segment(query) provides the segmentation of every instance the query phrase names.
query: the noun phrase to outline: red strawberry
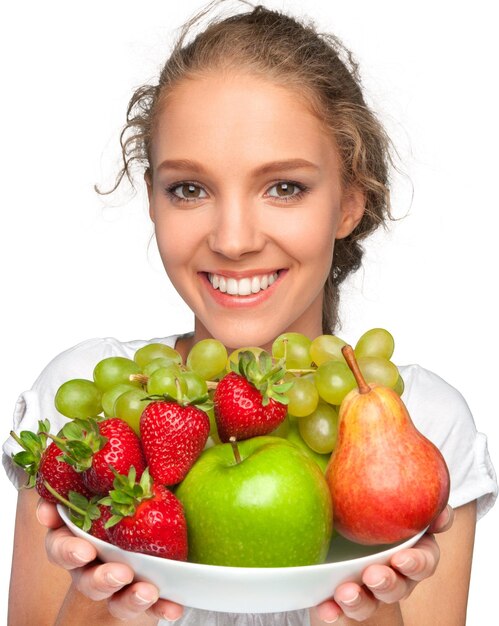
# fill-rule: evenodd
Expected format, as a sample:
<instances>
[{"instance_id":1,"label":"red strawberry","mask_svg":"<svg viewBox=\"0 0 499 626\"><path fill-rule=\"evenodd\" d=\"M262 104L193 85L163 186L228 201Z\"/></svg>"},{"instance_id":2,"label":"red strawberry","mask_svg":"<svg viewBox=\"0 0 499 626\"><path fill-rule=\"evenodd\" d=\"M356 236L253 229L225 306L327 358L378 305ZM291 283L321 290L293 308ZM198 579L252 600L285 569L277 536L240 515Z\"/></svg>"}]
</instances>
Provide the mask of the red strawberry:
<instances>
[{"instance_id":1,"label":"red strawberry","mask_svg":"<svg viewBox=\"0 0 499 626\"><path fill-rule=\"evenodd\" d=\"M109 541L108 531L105 527L105 525L111 517L112 515L110 507L106 506L102 504L99 504L98 507L101 516L93 520L90 528L88 532L93 536L104 541Z\"/></svg>"},{"instance_id":2,"label":"red strawberry","mask_svg":"<svg viewBox=\"0 0 499 626\"><path fill-rule=\"evenodd\" d=\"M106 495L113 486L114 476L111 467L120 474L127 475L131 466L134 466L139 479L146 465L140 441L133 429L124 421L119 418L109 418L98 423L99 431L102 436L107 438L107 444L93 455L91 467L84 472L83 479L89 490L96 494Z\"/></svg>"},{"instance_id":3,"label":"red strawberry","mask_svg":"<svg viewBox=\"0 0 499 626\"><path fill-rule=\"evenodd\" d=\"M126 550L177 560L186 560L188 551L187 542L187 527L182 505L172 492L162 485L153 483L146 468L141 478L140 489L135 480L135 474L132 469L127 477L117 475L114 485L115 489L110 492L110 496L101 502L111 507L113 515L106 525L109 539L112 543Z\"/></svg>"},{"instance_id":4,"label":"red strawberry","mask_svg":"<svg viewBox=\"0 0 499 626\"><path fill-rule=\"evenodd\" d=\"M95 494L106 495L113 485L114 476L113 469L121 474L127 474L130 468L134 466L139 477L146 465L139 438L128 424L119 418L111 418L100 420L89 418L85 420L77 419L65 425L57 437L52 437L63 451L63 459L83 475L83 480L88 489Z\"/></svg>"},{"instance_id":5,"label":"red strawberry","mask_svg":"<svg viewBox=\"0 0 499 626\"><path fill-rule=\"evenodd\" d=\"M44 484L45 480L58 493L66 499L70 491L74 491L86 496L90 496L90 492L84 483L83 478L81 473L76 472L74 468L66 462L58 459L63 455L61 449L52 441L41 456L39 468L36 477L36 489L40 496L51 502L56 503L56 499L48 490Z\"/></svg>"},{"instance_id":6,"label":"red strawberry","mask_svg":"<svg viewBox=\"0 0 499 626\"><path fill-rule=\"evenodd\" d=\"M150 473L156 483L167 485L174 485L182 480L202 451L209 435L210 425L208 415L202 410L189 404L183 405L173 401L156 401L148 405L143 412L140 421L140 428L142 443Z\"/></svg>"},{"instance_id":7,"label":"red strawberry","mask_svg":"<svg viewBox=\"0 0 499 626\"><path fill-rule=\"evenodd\" d=\"M231 437L240 440L271 433L285 419L287 411L287 398L282 394L289 389L292 383L279 383L285 373L285 369L279 364L273 366L271 357L265 353L255 356L252 352L244 351L239 356L239 362L234 367L234 371L224 376L218 384L213 398L215 414L219 438L223 442L228 442Z\"/></svg>"},{"instance_id":8,"label":"red strawberry","mask_svg":"<svg viewBox=\"0 0 499 626\"><path fill-rule=\"evenodd\" d=\"M11 434L24 450L11 456L14 462L25 470L29 478L27 488L35 487L40 496L53 503L57 502L55 496L50 493L44 484L46 480L53 489L67 499L70 490L86 495L90 495L83 481L81 474L77 473L74 468L61 459L63 453L59 447L53 442L47 446L47 434L50 429L50 423L46 420L39 422L39 427L37 433L29 431L22 431L19 436L12 431Z\"/></svg>"}]
</instances>

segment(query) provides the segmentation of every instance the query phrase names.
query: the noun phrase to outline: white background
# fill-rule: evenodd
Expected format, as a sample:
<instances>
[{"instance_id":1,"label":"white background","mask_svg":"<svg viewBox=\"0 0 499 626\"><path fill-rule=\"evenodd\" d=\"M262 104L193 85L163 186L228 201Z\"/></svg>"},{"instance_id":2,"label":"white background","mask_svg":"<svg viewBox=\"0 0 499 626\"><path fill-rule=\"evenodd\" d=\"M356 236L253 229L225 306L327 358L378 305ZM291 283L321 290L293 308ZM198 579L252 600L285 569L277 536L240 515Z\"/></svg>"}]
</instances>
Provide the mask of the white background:
<instances>
[{"instance_id":1,"label":"white background","mask_svg":"<svg viewBox=\"0 0 499 626\"><path fill-rule=\"evenodd\" d=\"M88 2L80 3L48 2L11 2L3 11L0 37L3 96L0 101L2 194L0 262L2 277L2 355L1 362L3 439L10 429L12 409L19 391L29 388L43 366L60 351L91 336L114 336L122 340L160 336L191 329L191 316L170 285L158 260L142 190L131 201L125 192L104 201L93 192L93 183L110 183L119 158L117 139L132 90L141 83L153 80L168 50L169 34L202 4L197 0L171 3L164 0ZM398 364L416 362L439 373L465 394L479 430L488 434L491 457L499 466L499 435L497 403L498 306L497 301L497 234L499 229L497 187L499 128L497 113L497 73L498 43L491 1L401 3L394 0L325 2L307 1L307 14L316 19L321 29L335 31L354 52L361 63L368 98L386 124L398 148L405 176L395 179L395 215L409 215L367 245L366 266L345 289L342 336L353 343L369 327L384 326L394 334L397 344L395 360ZM496 588L486 568L497 551L498 506L478 524L468 623L473 626L489 623ZM0 550L0 623L6 612L16 493L2 472L2 542ZM303 3L297 0L267 3L300 15Z\"/></svg>"}]
</instances>

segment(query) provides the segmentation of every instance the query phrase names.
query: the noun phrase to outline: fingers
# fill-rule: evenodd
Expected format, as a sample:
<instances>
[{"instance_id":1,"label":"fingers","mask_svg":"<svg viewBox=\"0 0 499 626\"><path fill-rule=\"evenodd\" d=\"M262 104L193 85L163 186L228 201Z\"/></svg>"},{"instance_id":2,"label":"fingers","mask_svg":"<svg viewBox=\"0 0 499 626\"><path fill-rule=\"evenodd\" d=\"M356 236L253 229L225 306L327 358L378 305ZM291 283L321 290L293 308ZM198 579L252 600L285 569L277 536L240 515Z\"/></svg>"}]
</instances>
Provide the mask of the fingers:
<instances>
[{"instance_id":1,"label":"fingers","mask_svg":"<svg viewBox=\"0 0 499 626\"><path fill-rule=\"evenodd\" d=\"M156 618L174 621L182 616L183 610L182 606L168 600L158 599L158 591L153 585L143 582L138 582L111 596L108 601L109 612L114 616L120 619L126 620L130 620L140 615L145 611Z\"/></svg>"},{"instance_id":2,"label":"fingers","mask_svg":"<svg viewBox=\"0 0 499 626\"><path fill-rule=\"evenodd\" d=\"M440 553L438 546L433 536L426 534L417 543L413 548L407 549L396 553L392 558L390 564L403 575L414 581L420 581L425 579L433 574L438 564Z\"/></svg>"},{"instance_id":3,"label":"fingers","mask_svg":"<svg viewBox=\"0 0 499 626\"><path fill-rule=\"evenodd\" d=\"M66 526L48 531L45 542L49 561L67 570L82 567L95 559L97 555L95 548L88 542L83 539L74 536Z\"/></svg>"},{"instance_id":4,"label":"fingers","mask_svg":"<svg viewBox=\"0 0 499 626\"><path fill-rule=\"evenodd\" d=\"M448 505L447 505L445 509L441 512L439 516L433 521L428 530L428 532L433 533L439 533L447 531L452 525L454 520L454 509Z\"/></svg>"},{"instance_id":5,"label":"fingers","mask_svg":"<svg viewBox=\"0 0 499 626\"><path fill-rule=\"evenodd\" d=\"M64 523L58 513L55 505L42 498L40 498L38 502L36 512L36 516L40 524L49 528L57 528L63 525Z\"/></svg>"},{"instance_id":6,"label":"fingers","mask_svg":"<svg viewBox=\"0 0 499 626\"><path fill-rule=\"evenodd\" d=\"M371 565L363 572L362 581L369 589L375 598L386 604L391 604L399 601L409 595L416 583L410 579L399 574L391 568L387 566L377 565Z\"/></svg>"},{"instance_id":7,"label":"fingers","mask_svg":"<svg viewBox=\"0 0 499 626\"><path fill-rule=\"evenodd\" d=\"M362 621L374 614L378 605L378 600L370 594L368 590L354 583L345 583L337 588L334 594L334 599L327 600L316 607L315 610L317 617L325 623L334 623L343 614L348 617L357 621Z\"/></svg>"},{"instance_id":8,"label":"fingers","mask_svg":"<svg viewBox=\"0 0 499 626\"><path fill-rule=\"evenodd\" d=\"M91 600L98 601L108 598L131 583L133 579L133 571L127 565L116 563L105 563L107 564L92 565L85 567L81 567L71 570L71 576L76 587L80 592ZM156 596L152 598L151 603L157 600L157 593L155 589Z\"/></svg>"},{"instance_id":9,"label":"fingers","mask_svg":"<svg viewBox=\"0 0 499 626\"><path fill-rule=\"evenodd\" d=\"M174 621L178 619L182 616L183 612L183 607L176 603L164 599L160 599L149 609L148 613L152 614L155 617L161 619L165 619L169 621Z\"/></svg>"}]
</instances>

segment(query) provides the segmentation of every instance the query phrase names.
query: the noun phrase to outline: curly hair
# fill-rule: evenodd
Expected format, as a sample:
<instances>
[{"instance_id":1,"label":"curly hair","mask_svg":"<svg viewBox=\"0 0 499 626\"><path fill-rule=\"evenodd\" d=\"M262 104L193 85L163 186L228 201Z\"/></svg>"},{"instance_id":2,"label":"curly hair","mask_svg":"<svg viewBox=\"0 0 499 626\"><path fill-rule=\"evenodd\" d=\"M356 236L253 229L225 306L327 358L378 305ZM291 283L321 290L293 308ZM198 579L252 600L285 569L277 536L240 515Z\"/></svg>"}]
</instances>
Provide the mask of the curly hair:
<instances>
[{"instance_id":1,"label":"curly hair","mask_svg":"<svg viewBox=\"0 0 499 626\"><path fill-rule=\"evenodd\" d=\"M335 35L318 32L313 21L302 21L261 5L255 6L246 0L239 0L241 5L251 6L251 10L224 17L216 15L201 32L189 37L215 7L225 4L226 0L214 0L182 26L171 53L160 74L157 84L142 86L135 91L128 105L126 123L121 133L122 165L112 189L106 193L114 191L126 175L133 186L133 169L138 166L147 171L150 167L150 154L156 120L168 95L177 83L185 79L203 75L212 70L245 70L299 92L334 139L340 153L344 187L353 186L363 192L365 199L365 212L360 222L349 236L335 241L332 265L325 286L322 321L323 333L332 333L338 322L339 287L348 275L360 268L363 252L360 242L391 217L389 183L392 145L382 125L364 100L358 66L351 53Z\"/></svg>"}]
</instances>

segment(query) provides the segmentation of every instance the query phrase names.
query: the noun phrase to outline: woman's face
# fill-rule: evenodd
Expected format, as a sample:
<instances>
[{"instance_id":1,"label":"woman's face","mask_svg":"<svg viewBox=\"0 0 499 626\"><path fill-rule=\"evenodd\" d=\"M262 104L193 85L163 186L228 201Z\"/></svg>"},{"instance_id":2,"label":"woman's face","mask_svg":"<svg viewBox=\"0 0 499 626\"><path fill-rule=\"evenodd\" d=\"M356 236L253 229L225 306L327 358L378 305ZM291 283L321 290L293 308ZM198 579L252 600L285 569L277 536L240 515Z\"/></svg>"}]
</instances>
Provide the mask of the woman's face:
<instances>
[{"instance_id":1,"label":"woman's face","mask_svg":"<svg viewBox=\"0 0 499 626\"><path fill-rule=\"evenodd\" d=\"M175 288L195 314L195 341L210 337L217 338L230 348L253 345L268 346L281 332L294 331L313 337L321 334L323 287L331 266L334 240L350 233L361 218L364 206L362 193L345 193L340 184L340 160L332 140L296 93L255 76L210 74L202 78L184 80L174 88L159 116L153 137L151 177L148 182L151 217L154 221L157 243L167 273Z\"/></svg>"}]
</instances>

